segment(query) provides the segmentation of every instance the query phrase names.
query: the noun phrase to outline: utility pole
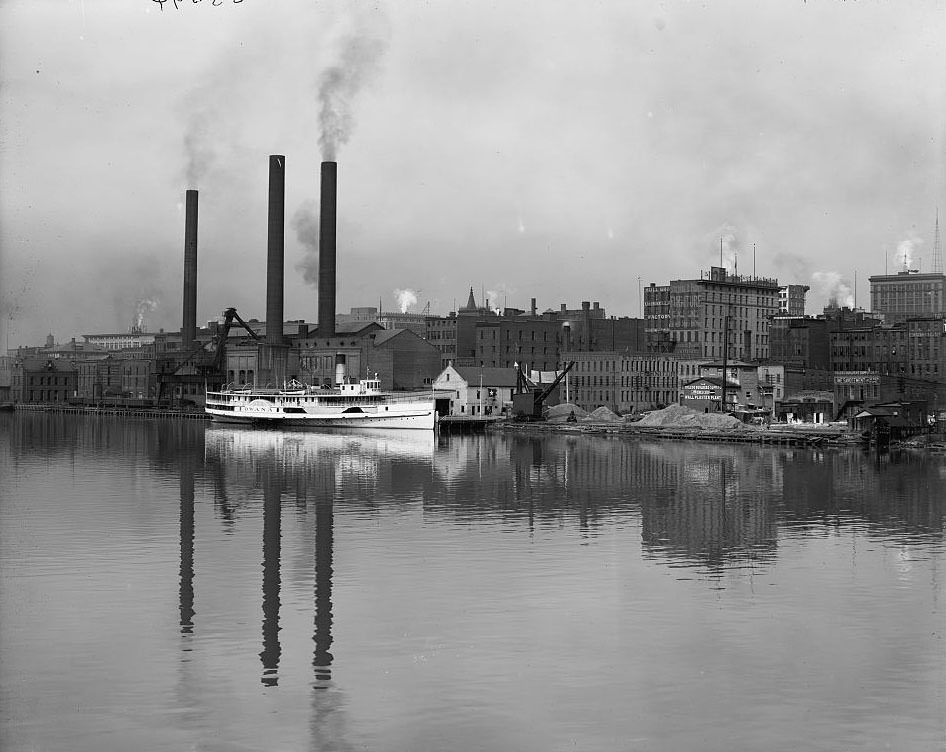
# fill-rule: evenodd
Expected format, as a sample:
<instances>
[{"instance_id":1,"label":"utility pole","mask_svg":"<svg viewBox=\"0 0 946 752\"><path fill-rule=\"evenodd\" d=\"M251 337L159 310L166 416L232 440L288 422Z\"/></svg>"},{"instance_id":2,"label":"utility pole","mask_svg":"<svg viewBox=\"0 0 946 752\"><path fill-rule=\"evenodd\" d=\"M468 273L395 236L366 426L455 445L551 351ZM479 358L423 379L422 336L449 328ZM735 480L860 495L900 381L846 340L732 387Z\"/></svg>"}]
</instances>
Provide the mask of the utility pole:
<instances>
[{"instance_id":1,"label":"utility pole","mask_svg":"<svg viewBox=\"0 0 946 752\"><path fill-rule=\"evenodd\" d=\"M727 306L727 312L724 318L723 347L722 376L722 386L720 412L725 413L726 409L727 390L728 380L727 374L728 368L728 341L729 315Z\"/></svg>"}]
</instances>

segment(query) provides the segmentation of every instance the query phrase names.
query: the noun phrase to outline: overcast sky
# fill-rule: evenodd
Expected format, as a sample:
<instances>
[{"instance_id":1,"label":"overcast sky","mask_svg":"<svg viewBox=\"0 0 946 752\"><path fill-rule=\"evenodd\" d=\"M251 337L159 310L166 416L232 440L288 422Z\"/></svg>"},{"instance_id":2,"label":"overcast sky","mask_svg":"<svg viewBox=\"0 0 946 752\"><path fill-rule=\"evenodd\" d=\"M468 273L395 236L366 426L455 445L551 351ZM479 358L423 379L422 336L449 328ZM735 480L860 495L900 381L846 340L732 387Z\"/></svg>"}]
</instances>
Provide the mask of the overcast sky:
<instances>
[{"instance_id":1,"label":"overcast sky","mask_svg":"<svg viewBox=\"0 0 946 752\"><path fill-rule=\"evenodd\" d=\"M357 306L398 307L398 291L414 291L413 311L449 312L474 288L478 303L486 290L492 304L526 308L535 296L540 310L598 300L612 315L640 315L639 286L695 277L719 261L721 237L728 267L810 286L808 311L821 312L832 283L857 287L857 305L869 307L867 276L903 267L930 270L936 207L946 226L946 5L941 0L865 1L562 2L531 0L361 3L302 0L142 0L4 0L0 5L0 342L12 347L130 328L141 315L146 330L181 327L185 189L200 190L198 322L214 319L232 305L246 318L265 316L268 154L287 156L285 318L317 319L316 253L304 243L318 207L319 165L327 139L334 142L339 167L338 312ZM320 91L337 117L330 131L320 125Z\"/></svg>"}]
</instances>

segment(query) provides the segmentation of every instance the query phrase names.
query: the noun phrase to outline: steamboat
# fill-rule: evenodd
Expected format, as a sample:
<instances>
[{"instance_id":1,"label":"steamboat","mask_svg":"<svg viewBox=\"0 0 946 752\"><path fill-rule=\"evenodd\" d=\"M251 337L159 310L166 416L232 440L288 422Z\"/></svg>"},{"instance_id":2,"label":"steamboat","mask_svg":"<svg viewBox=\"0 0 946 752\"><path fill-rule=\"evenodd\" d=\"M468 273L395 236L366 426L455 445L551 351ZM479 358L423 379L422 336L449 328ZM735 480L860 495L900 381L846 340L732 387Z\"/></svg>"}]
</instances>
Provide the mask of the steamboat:
<instances>
[{"instance_id":1,"label":"steamboat","mask_svg":"<svg viewBox=\"0 0 946 752\"><path fill-rule=\"evenodd\" d=\"M332 388L314 387L292 380L281 389L241 386L206 392L205 412L219 422L252 424L258 426L302 426L344 428L389 428L433 430L437 420L433 394L429 392L398 392L381 390L380 379L376 377L355 381L345 381Z\"/></svg>"}]
</instances>

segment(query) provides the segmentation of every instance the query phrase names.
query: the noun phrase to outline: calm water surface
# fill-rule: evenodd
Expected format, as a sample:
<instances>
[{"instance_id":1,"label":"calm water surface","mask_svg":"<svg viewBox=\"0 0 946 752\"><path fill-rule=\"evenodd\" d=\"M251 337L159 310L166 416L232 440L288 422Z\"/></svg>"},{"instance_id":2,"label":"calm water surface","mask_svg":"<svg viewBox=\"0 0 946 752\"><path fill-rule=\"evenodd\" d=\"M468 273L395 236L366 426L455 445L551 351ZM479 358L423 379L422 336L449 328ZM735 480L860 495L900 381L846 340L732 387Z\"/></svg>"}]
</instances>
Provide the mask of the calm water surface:
<instances>
[{"instance_id":1,"label":"calm water surface","mask_svg":"<svg viewBox=\"0 0 946 752\"><path fill-rule=\"evenodd\" d=\"M437 437L416 432L316 433L259 431L190 423L17 413L0 417L0 747L4 750L929 750L946 749L946 457L673 443L570 436Z\"/></svg>"}]
</instances>

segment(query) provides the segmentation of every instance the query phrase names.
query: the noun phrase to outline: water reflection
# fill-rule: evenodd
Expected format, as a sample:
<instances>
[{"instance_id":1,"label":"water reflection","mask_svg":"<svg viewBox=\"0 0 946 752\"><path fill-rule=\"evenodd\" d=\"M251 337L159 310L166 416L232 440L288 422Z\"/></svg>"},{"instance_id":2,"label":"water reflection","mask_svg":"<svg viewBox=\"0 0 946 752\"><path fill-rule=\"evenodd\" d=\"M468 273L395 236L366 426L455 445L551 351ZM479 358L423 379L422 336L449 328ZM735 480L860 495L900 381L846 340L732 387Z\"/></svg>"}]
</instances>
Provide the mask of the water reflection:
<instances>
[{"instance_id":1,"label":"water reflection","mask_svg":"<svg viewBox=\"0 0 946 752\"><path fill-rule=\"evenodd\" d=\"M280 580L281 533L281 493L280 482L273 467L263 467L261 475L264 502L263 513L262 608L263 616L262 626L263 648L260 657L263 666L262 683L267 686L276 686L278 682L278 669L281 652L279 640Z\"/></svg>"},{"instance_id":2,"label":"water reflection","mask_svg":"<svg viewBox=\"0 0 946 752\"><path fill-rule=\"evenodd\" d=\"M333 659L330 649L332 644L332 591L334 528L334 504L331 496L323 496L316 500L315 586L314 597L315 607L313 665L317 688L325 688L325 682L331 681L331 666Z\"/></svg>"},{"instance_id":3,"label":"water reflection","mask_svg":"<svg viewBox=\"0 0 946 752\"><path fill-rule=\"evenodd\" d=\"M189 453L181 457L180 486L180 548L179 601L180 626L182 634L189 634L193 633L194 603L194 547L195 525L194 517L195 477L195 467L199 456L193 453Z\"/></svg>"},{"instance_id":4,"label":"water reflection","mask_svg":"<svg viewBox=\"0 0 946 752\"><path fill-rule=\"evenodd\" d=\"M218 498L249 498L255 485L263 486L263 618L262 683L269 688L278 686L278 670L282 652L279 635L281 532L282 494L295 491L297 510L304 515L313 510L314 531L313 652L312 656L313 686L310 733L314 749L347 749L344 695L333 681L333 611L334 519L336 502L360 499L369 505L405 490L412 491L416 480L428 475L435 444L434 435L417 432L342 432L328 433L272 431L216 427L206 430L206 458L213 468ZM241 505L227 502L234 511Z\"/></svg>"},{"instance_id":5,"label":"water reflection","mask_svg":"<svg viewBox=\"0 0 946 752\"><path fill-rule=\"evenodd\" d=\"M461 523L524 524L530 532L546 524L572 524L584 538L596 536L602 524L634 520L639 514L644 552L660 560L711 568L768 561L776 555L780 537L800 525L866 524L877 535L901 534L915 538L931 535L942 540L946 508L946 473L941 457L904 453L887 457L879 464L858 449L829 451L815 449L638 441L587 437L512 434L452 440L439 448L433 463L432 484L424 490L425 512Z\"/></svg>"},{"instance_id":6,"label":"water reflection","mask_svg":"<svg viewBox=\"0 0 946 752\"><path fill-rule=\"evenodd\" d=\"M212 471L215 507L227 525L233 526L260 486L263 494L262 593L262 684L277 687L280 656L281 519L283 494L295 492L297 509L304 513L314 509L314 648L312 662L316 688L327 689L332 678L332 596L334 525L334 508L337 500L356 501L371 507L386 498L410 494L428 482L436 438L432 432L379 431L295 432L211 426L205 431L205 457ZM186 568L185 539L193 541L193 529L185 530L185 494L182 490L182 573ZM186 470L182 465L182 489L185 483Z\"/></svg>"},{"instance_id":7,"label":"water reflection","mask_svg":"<svg viewBox=\"0 0 946 752\"><path fill-rule=\"evenodd\" d=\"M902 452L881 457L842 451L662 443L580 436L369 434L258 432L185 422L151 422L19 415L0 426L3 667L15 691L4 696L0 746L77 748L433 749L449 737L457 748L534 749L613 749L630 739L649 749L724 748L734 734L756 749L871 747L929 749L941 738L942 617L938 569L945 551L946 464L942 458Z\"/></svg>"}]
</instances>

